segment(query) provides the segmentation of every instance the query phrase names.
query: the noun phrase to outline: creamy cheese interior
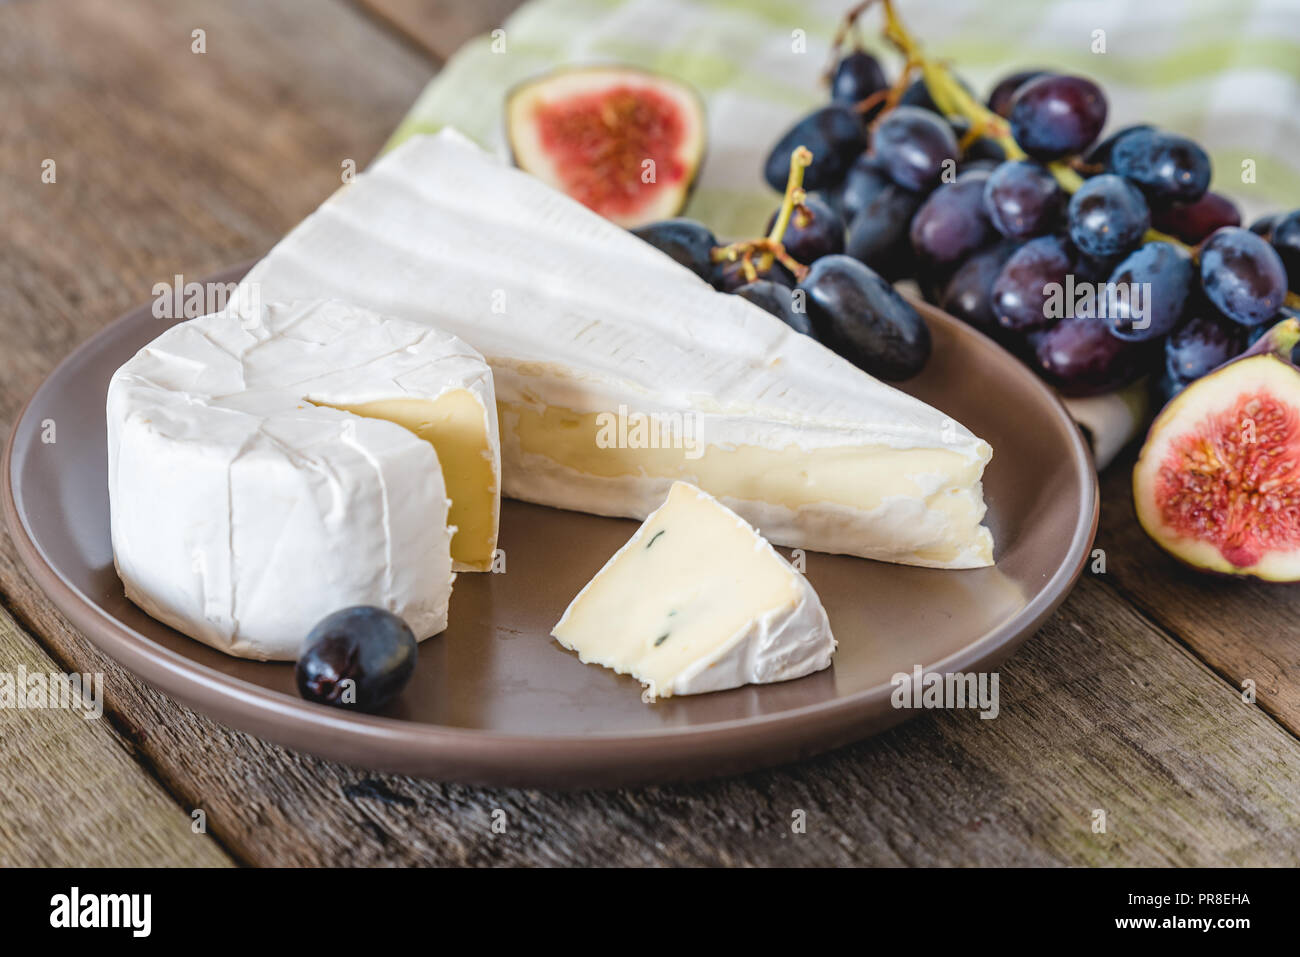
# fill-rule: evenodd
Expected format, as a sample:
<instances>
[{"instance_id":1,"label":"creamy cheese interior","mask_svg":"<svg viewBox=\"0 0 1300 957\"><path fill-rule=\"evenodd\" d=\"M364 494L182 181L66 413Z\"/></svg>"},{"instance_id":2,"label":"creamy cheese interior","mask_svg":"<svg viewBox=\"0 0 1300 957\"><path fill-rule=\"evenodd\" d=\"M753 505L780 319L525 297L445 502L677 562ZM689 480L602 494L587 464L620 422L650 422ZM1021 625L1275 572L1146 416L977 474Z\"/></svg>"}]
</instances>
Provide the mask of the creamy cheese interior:
<instances>
[{"instance_id":1,"label":"creamy cheese interior","mask_svg":"<svg viewBox=\"0 0 1300 957\"><path fill-rule=\"evenodd\" d=\"M453 388L432 401L409 398L373 401L355 405L329 405L334 408L364 417L386 420L405 428L434 446L443 474L443 478L450 501L448 523L456 528L451 545L452 559L461 570L490 571L497 532L497 490L487 423L483 406L470 391Z\"/></svg>"},{"instance_id":2,"label":"creamy cheese interior","mask_svg":"<svg viewBox=\"0 0 1300 957\"><path fill-rule=\"evenodd\" d=\"M717 654L759 617L795 608L802 592L796 574L737 516L686 484L675 484L664 506L647 520L629 542L587 585L552 633L586 663L596 663L644 681L664 695L669 693L678 675L697 662Z\"/></svg>"},{"instance_id":3,"label":"creamy cheese interior","mask_svg":"<svg viewBox=\"0 0 1300 957\"><path fill-rule=\"evenodd\" d=\"M794 445L773 449L749 445L705 445L699 449L602 447L600 414L498 401L499 417L504 436L503 452L508 458L516 449L528 456L539 456L582 475L610 478L646 476L689 482L718 497L776 504L794 511L807 506L831 504L870 512L894 497L923 501L927 508L947 515L952 527L962 531L955 544L917 550L917 557L939 563L951 562L968 542L981 540L980 526L985 510L981 497L970 490L978 487L984 462L944 448L898 449L880 445L851 445L804 449ZM985 562L992 563L992 539L986 535Z\"/></svg>"}]
</instances>

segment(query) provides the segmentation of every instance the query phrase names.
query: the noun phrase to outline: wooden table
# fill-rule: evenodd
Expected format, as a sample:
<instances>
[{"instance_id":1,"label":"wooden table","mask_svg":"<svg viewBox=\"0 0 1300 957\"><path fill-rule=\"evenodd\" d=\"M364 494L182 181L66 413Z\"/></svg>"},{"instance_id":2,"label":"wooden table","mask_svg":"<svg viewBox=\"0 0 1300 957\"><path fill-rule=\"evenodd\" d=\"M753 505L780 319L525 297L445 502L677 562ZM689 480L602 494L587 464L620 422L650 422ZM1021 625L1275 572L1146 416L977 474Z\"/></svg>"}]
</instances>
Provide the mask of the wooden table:
<instances>
[{"instance_id":1,"label":"wooden table","mask_svg":"<svg viewBox=\"0 0 1300 957\"><path fill-rule=\"evenodd\" d=\"M1300 864L1300 589L1217 581L1180 572L1137 530L1127 488L1131 456L1103 476L1102 565L1088 572L1059 614L1001 670L1002 715L984 722L973 712L934 713L867 742L800 765L695 785L594 793L487 790L368 773L283 749L200 717L134 679L73 630L29 580L6 536L0 551L0 670L104 672L108 720L86 721L70 712L0 710L0 864L92 865L373 864ZM32 0L0 4L0 420L6 437L21 404L61 356L178 272L194 279L260 254L335 188L343 160L367 163L442 61L467 37L500 23L512 0L365 0L361 2L142 0ZM206 53L191 52L193 30L206 31ZM57 182L41 182L45 159L56 160ZM806 811L806 833L792 834L792 814ZM1093 832L1096 810L1106 813L1106 832ZM506 812L504 834L491 827L497 810ZM1253 682L1257 700L1242 700L1245 682Z\"/></svg>"}]
</instances>

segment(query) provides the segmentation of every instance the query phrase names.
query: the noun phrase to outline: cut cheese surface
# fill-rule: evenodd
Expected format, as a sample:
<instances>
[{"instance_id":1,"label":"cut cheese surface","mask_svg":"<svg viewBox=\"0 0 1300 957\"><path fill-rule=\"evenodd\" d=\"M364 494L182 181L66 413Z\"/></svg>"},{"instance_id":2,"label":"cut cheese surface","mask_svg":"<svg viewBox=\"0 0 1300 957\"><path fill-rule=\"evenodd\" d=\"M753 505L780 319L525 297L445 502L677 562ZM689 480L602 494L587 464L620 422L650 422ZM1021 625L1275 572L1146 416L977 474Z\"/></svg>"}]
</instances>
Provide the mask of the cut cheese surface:
<instances>
[{"instance_id":1,"label":"cut cheese surface","mask_svg":"<svg viewBox=\"0 0 1300 957\"><path fill-rule=\"evenodd\" d=\"M451 544L451 554L457 571L490 571L497 538L500 494L498 471L499 461L495 438L480 397L465 389L452 389L434 400L412 399L391 399L374 401L351 406L331 406L354 415L394 422L432 444L437 453L450 504L448 521L455 529Z\"/></svg>"},{"instance_id":2,"label":"cut cheese surface","mask_svg":"<svg viewBox=\"0 0 1300 957\"><path fill-rule=\"evenodd\" d=\"M279 243L245 278L268 300L330 295L391 315L449 330L482 353L492 368L501 430L502 494L522 500L603 515L644 518L662 502L675 480L695 482L779 544L941 568L978 568L994 561L980 479L993 450L952 418L875 379L740 296L721 294L669 257L525 173L505 166L451 129L434 136L414 136L346 185Z\"/></svg>"},{"instance_id":3,"label":"cut cheese surface","mask_svg":"<svg viewBox=\"0 0 1300 957\"><path fill-rule=\"evenodd\" d=\"M215 314L174 325L117 370L110 383L107 404L110 518L114 560L128 597L152 616L232 656L293 660L306 634L322 617L350 605L378 605L403 617L419 640L445 630L454 575L448 489L469 530L462 553L477 563L495 547L499 466L493 380L484 359L462 341L427 325L392 319L336 301L271 303L256 315Z\"/></svg>"},{"instance_id":4,"label":"cut cheese surface","mask_svg":"<svg viewBox=\"0 0 1300 957\"><path fill-rule=\"evenodd\" d=\"M827 667L835 646L825 613L812 587L745 521L698 488L682 482L673 484L666 500L575 598L551 634L565 647L577 652L581 660L631 675L646 685L646 700L796 678Z\"/></svg>"}]
</instances>

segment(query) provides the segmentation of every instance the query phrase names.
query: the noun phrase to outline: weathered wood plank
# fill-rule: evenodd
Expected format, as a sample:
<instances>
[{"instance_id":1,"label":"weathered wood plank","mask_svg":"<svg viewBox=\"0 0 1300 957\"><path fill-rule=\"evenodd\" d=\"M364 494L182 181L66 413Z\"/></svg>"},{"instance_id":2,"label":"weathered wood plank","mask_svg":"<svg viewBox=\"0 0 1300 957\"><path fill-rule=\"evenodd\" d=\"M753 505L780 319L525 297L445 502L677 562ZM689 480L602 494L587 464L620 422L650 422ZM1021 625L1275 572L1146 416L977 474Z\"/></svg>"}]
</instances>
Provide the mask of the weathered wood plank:
<instances>
[{"instance_id":1,"label":"weathered wood plank","mask_svg":"<svg viewBox=\"0 0 1300 957\"><path fill-rule=\"evenodd\" d=\"M467 39L500 26L511 12L520 5L520 0L475 0L471 4L460 0L352 0L439 64L445 62Z\"/></svg>"},{"instance_id":2,"label":"weathered wood plank","mask_svg":"<svg viewBox=\"0 0 1300 957\"><path fill-rule=\"evenodd\" d=\"M1195 573L1168 556L1147 537L1136 521L1132 506L1131 475L1137 451L1131 450L1103 476L1103 506L1097 546L1105 551L1108 579L1119 592L1181 641L1199 658L1237 687L1247 680L1254 683L1260 706L1294 734L1300 737L1300 627L1296 619L1300 587L1227 579Z\"/></svg>"},{"instance_id":3,"label":"weathered wood plank","mask_svg":"<svg viewBox=\"0 0 1300 957\"><path fill-rule=\"evenodd\" d=\"M77 710L51 707L47 676L64 673L60 667L0 609L0 680L28 705L40 704L40 708L18 707L19 698L0 700L0 866L230 866L234 862L205 831L194 832L189 810L179 806L153 776L133 760L128 743L113 729L106 717L88 718L97 712L91 695L91 706ZM70 696L58 700L78 701Z\"/></svg>"},{"instance_id":4,"label":"weathered wood plank","mask_svg":"<svg viewBox=\"0 0 1300 957\"><path fill-rule=\"evenodd\" d=\"M373 157L432 73L429 64L347 3L304 6L292 0L214 4L147 0L118 4L73 0L61 4L11 4L0 10L0 111L5 145L0 152L0 221L6 234L5 255L0 258L0 309L8 323L1 409L6 421L58 356L124 310L151 298L154 284L182 273L190 281L265 252L287 229L340 185L345 160L362 167ZM205 30L206 53L194 53L192 31ZM44 161L53 160L56 183L42 183Z\"/></svg>"}]
</instances>

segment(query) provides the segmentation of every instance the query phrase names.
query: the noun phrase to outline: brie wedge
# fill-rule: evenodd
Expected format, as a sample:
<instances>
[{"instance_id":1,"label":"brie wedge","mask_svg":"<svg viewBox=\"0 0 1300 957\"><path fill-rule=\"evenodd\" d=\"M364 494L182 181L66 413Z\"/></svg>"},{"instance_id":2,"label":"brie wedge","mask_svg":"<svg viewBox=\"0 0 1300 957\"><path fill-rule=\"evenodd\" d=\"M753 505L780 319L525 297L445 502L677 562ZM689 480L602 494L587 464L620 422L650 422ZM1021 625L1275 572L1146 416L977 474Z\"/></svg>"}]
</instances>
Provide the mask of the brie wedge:
<instances>
[{"instance_id":1,"label":"brie wedge","mask_svg":"<svg viewBox=\"0 0 1300 957\"><path fill-rule=\"evenodd\" d=\"M479 354L459 339L426 325L387 318L337 302L270 304L257 315L213 314L171 327L122 366L110 381L107 403L111 532L115 563L128 597L150 615L215 648L240 657L293 660L309 630L325 615L351 605L376 604L404 618L420 640L445 630L455 557L459 567L489 567L495 546L499 499L497 424L491 372Z\"/></svg>"},{"instance_id":2,"label":"brie wedge","mask_svg":"<svg viewBox=\"0 0 1300 957\"><path fill-rule=\"evenodd\" d=\"M631 675L646 685L644 700L727 689L750 683L768 683L800 677L828 667L836 645L825 611L811 585L744 520L699 489L682 482L674 483L667 498L573 600L551 634L565 647L577 652L581 660Z\"/></svg>"},{"instance_id":3,"label":"brie wedge","mask_svg":"<svg viewBox=\"0 0 1300 957\"><path fill-rule=\"evenodd\" d=\"M985 527L981 477L992 450L956 421L873 378L742 297L722 294L659 251L534 178L502 164L457 133L413 137L341 189L287 236L246 277L266 301L328 294L392 315L445 328L481 351L493 369L501 427L504 494L517 499L604 515L644 518L660 503L675 480L689 481L712 493L779 544L941 568L979 567L992 563L992 538Z\"/></svg>"}]
</instances>

